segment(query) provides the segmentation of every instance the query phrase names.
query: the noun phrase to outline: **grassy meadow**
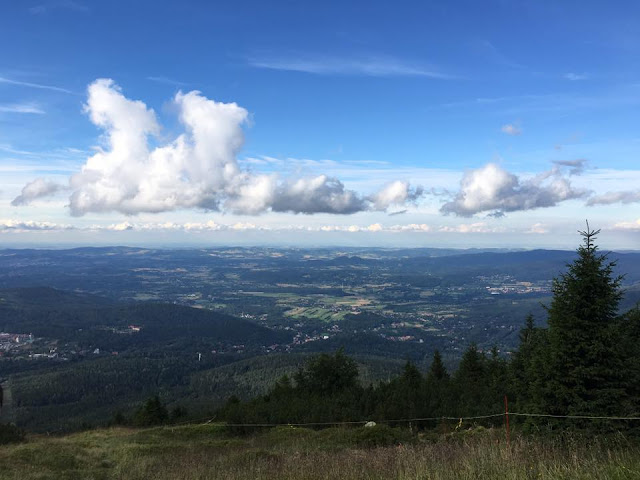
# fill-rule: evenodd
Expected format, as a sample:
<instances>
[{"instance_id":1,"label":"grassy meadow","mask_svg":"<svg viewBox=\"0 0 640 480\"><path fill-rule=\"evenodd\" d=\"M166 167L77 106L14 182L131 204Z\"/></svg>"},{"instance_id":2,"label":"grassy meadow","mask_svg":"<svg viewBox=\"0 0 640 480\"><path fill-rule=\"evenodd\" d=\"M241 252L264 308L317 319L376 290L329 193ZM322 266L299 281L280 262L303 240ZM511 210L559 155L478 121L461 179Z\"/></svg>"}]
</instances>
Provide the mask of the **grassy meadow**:
<instances>
[{"instance_id":1,"label":"grassy meadow","mask_svg":"<svg viewBox=\"0 0 640 480\"><path fill-rule=\"evenodd\" d=\"M95 430L58 437L29 436L26 443L0 446L0 478L14 480L51 479L147 479L162 480L249 479L525 479L625 479L640 478L640 449L621 438L578 440L544 440L515 436L508 447L501 429L478 429L437 436L412 436L406 431L380 426L368 430L361 427L348 429L334 428L318 431L300 428L280 427L245 436L231 435L223 426L210 424L197 426L161 427L144 430L117 428Z\"/></svg>"}]
</instances>

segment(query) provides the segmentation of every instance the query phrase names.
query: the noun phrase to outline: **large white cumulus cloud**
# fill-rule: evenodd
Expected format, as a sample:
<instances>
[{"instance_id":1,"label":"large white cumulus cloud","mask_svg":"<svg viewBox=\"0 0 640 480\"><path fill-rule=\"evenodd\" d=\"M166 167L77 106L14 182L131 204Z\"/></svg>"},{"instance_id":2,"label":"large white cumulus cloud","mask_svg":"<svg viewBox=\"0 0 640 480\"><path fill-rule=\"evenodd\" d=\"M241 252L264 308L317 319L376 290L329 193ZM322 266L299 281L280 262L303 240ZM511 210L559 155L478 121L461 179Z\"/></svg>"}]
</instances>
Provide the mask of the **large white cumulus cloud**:
<instances>
[{"instance_id":1,"label":"large white cumulus cloud","mask_svg":"<svg viewBox=\"0 0 640 480\"><path fill-rule=\"evenodd\" d=\"M254 215L270 211L311 214L318 213L349 214L366 210L382 210L414 200L422 193L422 189L412 189L407 182L395 182L374 195L365 196L346 188L340 180L326 175L297 178L281 178L276 174L253 173L240 168L236 158L244 143L243 125L248 121L248 111L234 103L221 103L208 99L196 91L175 94L173 104L185 131L171 142L151 148L150 137L158 138L160 129L155 112L142 102L126 98L119 87L111 79L98 79L89 86L86 110L92 122L104 131L105 148L95 153L69 181L71 191L69 205L72 215L81 216L89 212L116 211L131 215L143 212L161 212L184 208L196 208ZM42 188L33 198L59 190ZM31 199L23 193L22 198L13 204L26 204Z\"/></svg>"},{"instance_id":2,"label":"large white cumulus cloud","mask_svg":"<svg viewBox=\"0 0 640 480\"><path fill-rule=\"evenodd\" d=\"M237 168L236 155L243 143L242 124L247 120L248 112L234 103L225 104L206 99L197 92L179 93L173 99L185 132L169 144L150 150L148 136L157 134L160 129L154 112L141 102L127 99L112 80L100 79L89 86L86 109L95 124L104 129L108 142L108 149L97 153L88 160L80 172L71 178L72 193L69 204L73 215L82 215L90 211L118 211L129 214L144 212L159 212L182 208L198 207L217 210L224 199L241 195L251 181ZM239 202L243 208L254 213L255 205Z\"/></svg>"},{"instance_id":3,"label":"large white cumulus cloud","mask_svg":"<svg viewBox=\"0 0 640 480\"><path fill-rule=\"evenodd\" d=\"M446 214L452 213L461 216L468 217L481 212L490 212L494 215L501 215L505 212L528 210L545 207L552 207L563 201L583 197L590 193L586 190L574 188L569 181L557 167L528 179L523 180L494 163L490 163L482 167L466 172L461 181L460 189L453 200L442 205L441 211Z\"/></svg>"}]
</instances>

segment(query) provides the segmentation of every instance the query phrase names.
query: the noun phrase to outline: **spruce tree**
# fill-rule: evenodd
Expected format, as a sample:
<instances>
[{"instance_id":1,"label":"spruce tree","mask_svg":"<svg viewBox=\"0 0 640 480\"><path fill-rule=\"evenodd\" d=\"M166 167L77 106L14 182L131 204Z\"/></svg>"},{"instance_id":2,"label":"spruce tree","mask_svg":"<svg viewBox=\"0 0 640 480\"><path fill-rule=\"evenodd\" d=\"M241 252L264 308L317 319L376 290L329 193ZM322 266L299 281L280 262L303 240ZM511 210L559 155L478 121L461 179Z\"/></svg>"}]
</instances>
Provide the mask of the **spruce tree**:
<instances>
[{"instance_id":1,"label":"spruce tree","mask_svg":"<svg viewBox=\"0 0 640 480\"><path fill-rule=\"evenodd\" d=\"M424 408L422 395L423 389L423 381L421 373L413 363L408 361L405 365L403 373L399 380L399 399L401 404L403 404L406 416L413 417L418 416L420 407Z\"/></svg>"},{"instance_id":2,"label":"spruce tree","mask_svg":"<svg viewBox=\"0 0 640 480\"><path fill-rule=\"evenodd\" d=\"M294 378L298 390L314 394L328 396L348 390L352 390L358 387L358 370L357 363L351 358L345 355L342 347L333 355L321 354L311 359L305 368L298 371Z\"/></svg>"},{"instance_id":3,"label":"spruce tree","mask_svg":"<svg viewBox=\"0 0 640 480\"><path fill-rule=\"evenodd\" d=\"M451 413L450 376L445 367L440 352L436 349L433 356L433 360L424 383L426 408L426 416L443 416Z\"/></svg>"},{"instance_id":4,"label":"spruce tree","mask_svg":"<svg viewBox=\"0 0 640 480\"><path fill-rule=\"evenodd\" d=\"M487 361L485 355L479 351L476 344L472 343L468 348L463 355L458 368L454 376L454 383L457 395L458 411L459 416L476 415L486 413L486 405L488 390L487 367Z\"/></svg>"},{"instance_id":5,"label":"spruce tree","mask_svg":"<svg viewBox=\"0 0 640 480\"><path fill-rule=\"evenodd\" d=\"M548 317L551 363L549 388L550 396L546 399L548 413L560 414L605 415L620 413L625 402L624 375L624 353L618 339L618 307L621 296L620 283L622 278L614 276L615 262L609 261L606 254L600 254L594 242L600 230L592 231L587 224L587 230L580 232L585 241L577 250L578 258L568 266L568 271L553 281L553 299L548 311Z\"/></svg>"},{"instance_id":6,"label":"spruce tree","mask_svg":"<svg viewBox=\"0 0 640 480\"><path fill-rule=\"evenodd\" d=\"M533 315L529 314L525 321L525 327L520 331L519 338L520 342L518 350L514 353L512 362L510 364L512 389L514 396L515 406L518 410L536 413L545 413L546 404L553 403L545 400L549 391L548 384L550 373L548 330L535 327Z\"/></svg>"},{"instance_id":7,"label":"spruce tree","mask_svg":"<svg viewBox=\"0 0 640 480\"><path fill-rule=\"evenodd\" d=\"M434 350L433 360L430 367L427 378L431 380L438 381L449 379L449 375L446 369L442 360L442 356L438 350Z\"/></svg>"},{"instance_id":8,"label":"spruce tree","mask_svg":"<svg viewBox=\"0 0 640 480\"><path fill-rule=\"evenodd\" d=\"M138 426L143 426L160 425L166 423L169 419L169 414L165 406L161 401L158 395L155 395L147 400L142 406L138 408L134 415L133 420L134 424Z\"/></svg>"},{"instance_id":9,"label":"spruce tree","mask_svg":"<svg viewBox=\"0 0 640 480\"><path fill-rule=\"evenodd\" d=\"M502 407L505 394L510 396L510 390L508 364L505 358L500 356L497 346L492 347L490 356L486 362L488 394L486 399L487 405L491 405L491 411L500 411Z\"/></svg>"}]
</instances>

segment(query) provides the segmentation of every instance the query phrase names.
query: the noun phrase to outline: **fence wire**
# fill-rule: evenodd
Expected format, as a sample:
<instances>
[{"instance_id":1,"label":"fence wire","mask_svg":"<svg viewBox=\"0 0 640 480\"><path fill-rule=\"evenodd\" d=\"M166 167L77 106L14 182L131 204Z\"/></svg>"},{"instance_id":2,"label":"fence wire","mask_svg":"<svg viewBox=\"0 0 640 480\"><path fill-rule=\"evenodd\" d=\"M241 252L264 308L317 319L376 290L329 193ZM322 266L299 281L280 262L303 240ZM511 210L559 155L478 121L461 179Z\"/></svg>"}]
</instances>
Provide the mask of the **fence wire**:
<instances>
[{"instance_id":1,"label":"fence wire","mask_svg":"<svg viewBox=\"0 0 640 480\"><path fill-rule=\"evenodd\" d=\"M579 415L561 415L532 413L510 412L502 412L493 414L470 416L448 416L405 418L400 419L382 420L343 421L321 422L261 423L231 423L221 422L224 426L231 427L254 427L258 428L263 427L269 428L274 427L301 427L324 426L355 425L364 425L371 421L381 424L396 423L410 423L428 421L435 421L450 420L462 422L467 421L503 417L511 416L524 417L535 417L565 419L609 420L620 421L639 421L640 417L634 416L625 417L623 416L601 416ZM212 423L215 419L214 417L201 424L204 425ZM195 423L193 422L184 422L187 423Z\"/></svg>"}]
</instances>

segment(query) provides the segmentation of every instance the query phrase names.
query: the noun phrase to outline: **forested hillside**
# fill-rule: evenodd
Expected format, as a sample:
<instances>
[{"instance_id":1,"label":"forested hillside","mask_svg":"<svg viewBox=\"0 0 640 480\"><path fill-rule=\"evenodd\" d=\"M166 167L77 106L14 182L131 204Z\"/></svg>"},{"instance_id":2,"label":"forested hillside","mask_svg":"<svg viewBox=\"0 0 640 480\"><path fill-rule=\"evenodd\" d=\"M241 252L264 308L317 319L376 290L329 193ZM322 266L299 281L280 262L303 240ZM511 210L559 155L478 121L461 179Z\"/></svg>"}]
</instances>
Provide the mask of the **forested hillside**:
<instances>
[{"instance_id":1,"label":"forested hillside","mask_svg":"<svg viewBox=\"0 0 640 480\"><path fill-rule=\"evenodd\" d=\"M177 407L186 408L190 418L214 416L215 410L232 395L245 400L265 393L284 374L292 375L310 359L309 354L284 354L250 357L240 361L233 355L221 355L212 360L198 362L197 357L166 353L110 356L60 365L55 368L33 370L13 376L10 382L13 396L13 416L20 425L33 431L67 431L89 426L108 424L118 414L130 417L144 399L159 394L169 410ZM356 357L361 381L374 383L395 376L402 371L402 362L380 357Z\"/></svg>"},{"instance_id":2,"label":"forested hillside","mask_svg":"<svg viewBox=\"0 0 640 480\"><path fill-rule=\"evenodd\" d=\"M162 344L170 348L179 344L181 348L196 349L200 347L199 342L222 346L239 342L247 344L248 349L271 343L285 342L291 338L286 332L277 332L248 321L213 311L191 308L178 305L153 303L113 305L104 298L69 293L47 288L0 290L0 332L28 332L37 337L55 338L61 342L75 342L79 349L101 348L112 351L121 351L133 348L143 349L152 345Z\"/></svg>"}]
</instances>

